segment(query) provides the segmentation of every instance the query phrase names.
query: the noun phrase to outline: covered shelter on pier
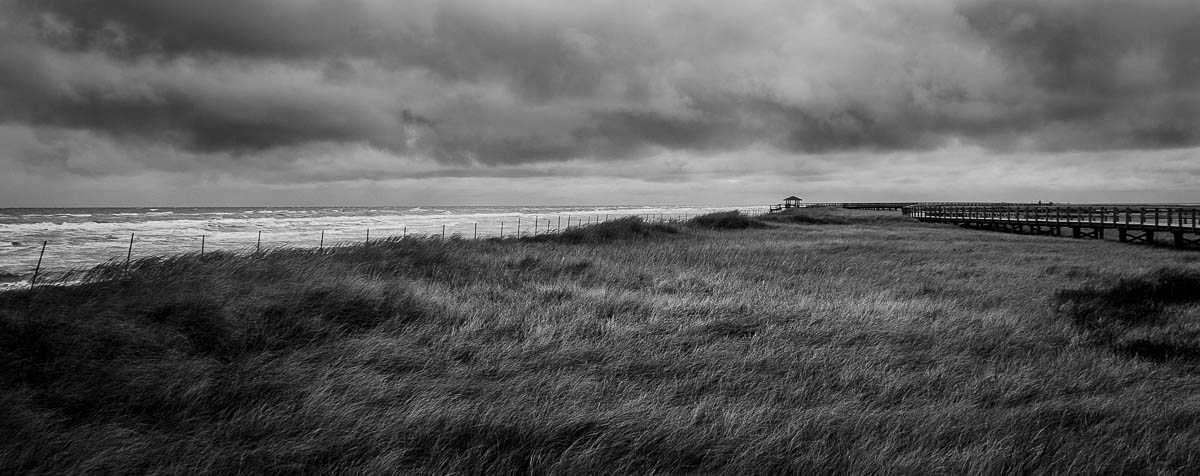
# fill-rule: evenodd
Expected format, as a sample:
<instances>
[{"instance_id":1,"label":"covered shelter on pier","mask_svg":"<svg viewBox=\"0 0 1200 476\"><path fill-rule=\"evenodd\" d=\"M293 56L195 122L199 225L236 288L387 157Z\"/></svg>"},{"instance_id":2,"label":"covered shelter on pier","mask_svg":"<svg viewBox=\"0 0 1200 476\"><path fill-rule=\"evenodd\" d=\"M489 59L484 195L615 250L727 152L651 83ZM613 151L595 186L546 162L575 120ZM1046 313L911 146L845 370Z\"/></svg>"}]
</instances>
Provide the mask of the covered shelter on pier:
<instances>
[{"instance_id":1,"label":"covered shelter on pier","mask_svg":"<svg viewBox=\"0 0 1200 476\"><path fill-rule=\"evenodd\" d=\"M802 199L793 195L788 197L783 200L783 203L771 206L769 212L777 212L786 209L796 208L800 208Z\"/></svg>"}]
</instances>

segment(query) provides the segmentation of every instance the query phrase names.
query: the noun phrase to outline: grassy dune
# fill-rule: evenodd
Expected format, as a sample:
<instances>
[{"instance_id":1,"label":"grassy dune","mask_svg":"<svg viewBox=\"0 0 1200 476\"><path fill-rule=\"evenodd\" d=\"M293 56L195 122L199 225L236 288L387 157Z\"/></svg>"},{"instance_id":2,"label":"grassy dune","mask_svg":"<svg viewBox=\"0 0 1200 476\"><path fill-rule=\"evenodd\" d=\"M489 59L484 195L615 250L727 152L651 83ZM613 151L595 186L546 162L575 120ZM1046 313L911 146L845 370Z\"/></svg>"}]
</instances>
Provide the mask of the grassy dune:
<instances>
[{"instance_id":1,"label":"grassy dune","mask_svg":"<svg viewBox=\"0 0 1200 476\"><path fill-rule=\"evenodd\" d=\"M0 293L0 435L0 473L123 472L221 473L372 472L608 473L617 471L731 473L822 472L1200 472L1200 254L1095 241L994 233L906 221L895 213L811 210L758 221L735 215L703 217L683 226L651 225L634 219L524 240L388 240L321 251L282 249L247 255L216 253L139 260L125 276L120 264L93 269L91 284Z\"/></svg>"}]
</instances>

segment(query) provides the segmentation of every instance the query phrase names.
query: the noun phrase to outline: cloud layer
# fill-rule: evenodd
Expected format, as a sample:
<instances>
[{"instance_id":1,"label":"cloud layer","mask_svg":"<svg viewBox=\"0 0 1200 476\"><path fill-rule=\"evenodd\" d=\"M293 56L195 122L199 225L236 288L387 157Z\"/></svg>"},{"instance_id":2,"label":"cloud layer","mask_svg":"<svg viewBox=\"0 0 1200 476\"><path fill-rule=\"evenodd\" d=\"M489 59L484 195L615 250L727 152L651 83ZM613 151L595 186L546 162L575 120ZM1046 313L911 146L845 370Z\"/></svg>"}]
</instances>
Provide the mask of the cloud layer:
<instances>
[{"instance_id":1,"label":"cloud layer","mask_svg":"<svg viewBox=\"0 0 1200 476\"><path fill-rule=\"evenodd\" d=\"M303 0L0 0L0 125L8 129L5 160L33 175L117 176L143 170L200 174L259 174L303 182L451 175L495 176L521 169L532 175L554 164L627 162L662 156L733 157L752 149L784 158L933 152L954 146L1000 154L1040 154L1192 148L1200 144L1200 4L1192 0L969 0L934 2L844 0L715 2L665 1ZM78 154L112 155L112 163Z\"/></svg>"}]
</instances>

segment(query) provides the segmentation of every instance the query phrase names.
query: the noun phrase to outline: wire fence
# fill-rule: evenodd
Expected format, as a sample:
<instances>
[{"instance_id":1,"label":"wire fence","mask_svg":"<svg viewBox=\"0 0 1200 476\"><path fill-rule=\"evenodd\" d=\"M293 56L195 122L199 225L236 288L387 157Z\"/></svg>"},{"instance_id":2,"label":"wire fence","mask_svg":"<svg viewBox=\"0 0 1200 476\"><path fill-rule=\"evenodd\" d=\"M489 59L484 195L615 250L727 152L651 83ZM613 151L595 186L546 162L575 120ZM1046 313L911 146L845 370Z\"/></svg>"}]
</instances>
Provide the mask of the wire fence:
<instances>
[{"instance_id":1,"label":"wire fence","mask_svg":"<svg viewBox=\"0 0 1200 476\"><path fill-rule=\"evenodd\" d=\"M636 217L651 223L681 223L713 210L704 212L671 212L632 214L613 213L569 214L551 214L547 216L515 216L489 220L472 220L457 217L439 223L427 216L415 217L413 225L398 220L393 224L377 224L372 227L353 228L344 226L328 229L317 226L261 229L253 229L251 223L234 230L176 230L130 231L127 235L107 234L101 237L74 236L56 239L40 240L36 245L12 242L22 248L4 254L2 258L9 270L0 272L0 289L25 287L53 281L75 270L87 269L106 262L121 260L127 262L142 257L191 253L236 252L255 252L277 248L303 248L318 249L368 243L378 240L401 238L450 239L507 239L559 233L576 228L589 226L624 218ZM756 215L768 213L768 207L738 207L741 214Z\"/></svg>"}]
</instances>

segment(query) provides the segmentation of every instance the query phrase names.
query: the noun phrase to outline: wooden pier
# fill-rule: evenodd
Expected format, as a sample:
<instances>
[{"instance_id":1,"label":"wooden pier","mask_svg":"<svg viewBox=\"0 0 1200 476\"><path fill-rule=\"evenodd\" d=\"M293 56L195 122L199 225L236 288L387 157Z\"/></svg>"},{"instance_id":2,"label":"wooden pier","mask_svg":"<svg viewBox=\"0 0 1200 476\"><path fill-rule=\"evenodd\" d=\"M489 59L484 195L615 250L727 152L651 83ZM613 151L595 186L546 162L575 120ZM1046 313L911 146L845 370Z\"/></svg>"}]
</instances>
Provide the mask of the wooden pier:
<instances>
[{"instance_id":1,"label":"wooden pier","mask_svg":"<svg viewBox=\"0 0 1200 476\"><path fill-rule=\"evenodd\" d=\"M902 210L907 207L920 205L923 206L1003 206L1026 205L1003 202L811 202L803 205L804 208L814 208L819 207L853 209L876 210Z\"/></svg>"},{"instance_id":2,"label":"wooden pier","mask_svg":"<svg viewBox=\"0 0 1200 476\"><path fill-rule=\"evenodd\" d=\"M900 208L904 215L925 222L949 223L960 226L1008 232L1060 236L1068 229L1073 238L1104 239L1107 231L1115 231L1120 242L1154 244L1157 234L1169 234L1173 245L1178 248L1200 247L1200 206L1135 206L1101 205L1091 206L960 204L941 204L913 203ZM869 208L847 206L843 208Z\"/></svg>"}]
</instances>

